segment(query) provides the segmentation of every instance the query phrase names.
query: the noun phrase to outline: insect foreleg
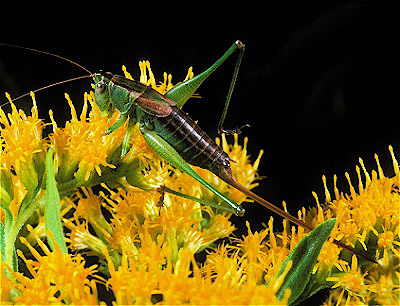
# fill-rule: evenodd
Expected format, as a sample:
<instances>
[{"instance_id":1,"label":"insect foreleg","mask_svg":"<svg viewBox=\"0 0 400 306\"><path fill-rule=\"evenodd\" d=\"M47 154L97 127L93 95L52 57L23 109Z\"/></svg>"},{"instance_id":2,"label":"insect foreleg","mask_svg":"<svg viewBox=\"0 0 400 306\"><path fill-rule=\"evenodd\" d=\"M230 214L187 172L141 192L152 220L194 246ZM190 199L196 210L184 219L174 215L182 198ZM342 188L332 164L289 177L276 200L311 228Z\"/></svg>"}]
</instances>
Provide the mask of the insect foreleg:
<instances>
[{"instance_id":1,"label":"insect foreleg","mask_svg":"<svg viewBox=\"0 0 400 306\"><path fill-rule=\"evenodd\" d=\"M105 134L110 134L123 125L123 124L128 118L127 114L122 114L120 113L115 123L108 128L105 132Z\"/></svg>"},{"instance_id":2,"label":"insect foreleg","mask_svg":"<svg viewBox=\"0 0 400 306\"><path fill-rule=\"evenodd\" d=\"M119 114L119 115L115 123L108 128L105 132L105 134L110 134L123 125L126 120L130 120L129 121L128 127L123 139L121 153L121 158L122 158L128 153L129 149L129 143L131 132L137 121L133 118L128 117L128 115L124 114Z\"/></svg>"},{"instance_id":3,"label":"insect foreleg","mask_svg":"<svg viewBox=\"0 0 400 306\"><path fill-rule=\"evenodd\" d=\"M171 145L153 131L149 130L143 123L140 128L146 142L157 154L168 162L176 168L189 175L211 191L228 204L234 210L236 215L244 215L244 209L239 205L230 199L225 196L212 186L193 170L189 165L179 154Z\"/></svg>"}]
</instances>

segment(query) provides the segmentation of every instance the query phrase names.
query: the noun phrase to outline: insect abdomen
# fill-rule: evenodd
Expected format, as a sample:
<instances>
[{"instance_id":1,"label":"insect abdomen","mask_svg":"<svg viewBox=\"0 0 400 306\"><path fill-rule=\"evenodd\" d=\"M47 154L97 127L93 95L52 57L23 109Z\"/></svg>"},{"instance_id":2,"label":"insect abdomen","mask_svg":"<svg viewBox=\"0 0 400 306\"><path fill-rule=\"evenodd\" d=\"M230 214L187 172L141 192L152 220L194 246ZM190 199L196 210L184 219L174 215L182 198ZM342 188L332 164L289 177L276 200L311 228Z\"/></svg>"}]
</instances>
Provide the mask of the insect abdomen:
<instances>
[{"instance_id":1,"label":"insect abdomen","mask_svg":"<svg viewBox=\"0 0 400 306\"><path fill-rule=\"evenodd\" d=\"M172 105L172 112L166 117L156 119L158 124L155 124L155 132L170 144L188 163L208 170L216 174L220 171L221 168L229 164L229 157L204 131L187 115L180 109Z\"/></svg>"}]
</instances>

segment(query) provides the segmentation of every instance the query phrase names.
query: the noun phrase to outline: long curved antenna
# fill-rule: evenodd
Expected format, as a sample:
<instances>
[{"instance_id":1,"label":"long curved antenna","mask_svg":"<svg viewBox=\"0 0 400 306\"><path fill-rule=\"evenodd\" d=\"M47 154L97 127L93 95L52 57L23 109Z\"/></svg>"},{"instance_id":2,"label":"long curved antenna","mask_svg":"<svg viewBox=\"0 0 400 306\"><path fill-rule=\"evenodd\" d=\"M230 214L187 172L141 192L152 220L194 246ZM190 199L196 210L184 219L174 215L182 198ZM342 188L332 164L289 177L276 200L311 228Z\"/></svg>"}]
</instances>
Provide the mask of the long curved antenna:
<instances>
[{"instance_id":1,"label":"long curved antenna","mask_svg":"<svg viewBox=\"0 0 400 306\"><path fill-rule=\"evenodd\" d=\"M82 76L68 79L63 81L57 82L40 88L33 91L34 93L54 86L72 81L90 77L94 76L93 75L93 73L89 70L83 66L69 59L59 55L45 51L35 49L31 48L25 47L9 44L4 43L0 43L0 46L4 46L9 47L25 50L31 51L51 56L63 60L72 64L80 68L89 73L89 75ZM11 101L15 101L20 99L30 94L30 92L22 95L14 99ZM4 106L10 103L11 102L8 102L1 104L0 107Z\"/></svg>"},{"instance_id":2,"label":"long curved antenna","mask_svg":"<svg viewBox=\"0 0 400 306\"><path fill-rule=\"evenodd\" d=\"M32 91L31 92L35 93L42 90L55 86L61 84L76 80L84 79L85 78L89 78L93 76L91 75L83 75L85 76L81 76L73 78L72 78L58 82L42 87ZM31 94L29 92L11 100L14 102ZM7 102L2 104L1 103L0 107L2 107L10 103L10 101Z\"/></svg>"},{"instance_id":3,"label":"long curved antenna","mask_svg":"<svg viewBox=\"0 0 400 306\"><path fill-rule=\"evenodd\" d=\"M3 46L21 49L31 51L48 55L58 58L73 64L89 73L92 77L93 73L83 66L69 59L56 54L31 48L25 47L9 44L4 43L0 43L1 46Z\"/></svg>"},{"instance_id":4,"label":"long curved antenna","mask_svg":"<svg viewBox=\"0 0 400 306\"><path fill-rule=\"evenodd\" d=\"M262 198L246 188L240 184L236 181L233 181L232 184L233 186L251 198L255 201L286 219L287 219L295 224L311 231L314 229L313 227L308 224L284 211ZM377 263L377 261L365 254L364 254L352 247L332 238L331 242L340 247L356 255L365 260L375 263Z\"/></svg>"}]
</instances>

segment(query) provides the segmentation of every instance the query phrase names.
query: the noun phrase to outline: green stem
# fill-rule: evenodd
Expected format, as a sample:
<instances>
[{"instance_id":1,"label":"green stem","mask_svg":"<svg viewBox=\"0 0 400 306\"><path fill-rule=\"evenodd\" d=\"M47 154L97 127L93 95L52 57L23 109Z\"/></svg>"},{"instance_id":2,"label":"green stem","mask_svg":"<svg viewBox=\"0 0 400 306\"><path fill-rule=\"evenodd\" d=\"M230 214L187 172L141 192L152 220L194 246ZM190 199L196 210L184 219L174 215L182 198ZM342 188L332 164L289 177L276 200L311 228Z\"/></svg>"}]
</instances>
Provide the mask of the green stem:
<instances>
[{"instance_id":1,"label":"green stem","mask_svg":"<svg viewBox=\"0 0 400 306\"><path fill-rule=\"evenodd\" d=\"M32 201L31 205L25 208L25 209L12 223L9 231L6 231L5 248L6 263L15 271L18 271L18 267L16 262L14 262L16 257L14 253L15 253L15 242L19 232L29 217L41 206L45 204L45 197L43 193L40 197Z\"/></svg>"},{"instance_id":2,"label":"green stem","mask_svg":"<svg viewBox=\"0 0 400 306\"><path fill-rule=\"evenodd\" d=\"M21 229L25 224L29 217L38 209L45 206L46 200L46 192L42 192L39 196L34 199L31 204L27 206L24 210L20 212L16 219L13 220L9 226L6 226L5 249L5 261L13 271L18 271L18 267L15 261L15 243L19 233ZM69 195L73 190L77 188L77 181L74 179L59 186L60 198L63 198Z\"/></svg>"}]
</instances>

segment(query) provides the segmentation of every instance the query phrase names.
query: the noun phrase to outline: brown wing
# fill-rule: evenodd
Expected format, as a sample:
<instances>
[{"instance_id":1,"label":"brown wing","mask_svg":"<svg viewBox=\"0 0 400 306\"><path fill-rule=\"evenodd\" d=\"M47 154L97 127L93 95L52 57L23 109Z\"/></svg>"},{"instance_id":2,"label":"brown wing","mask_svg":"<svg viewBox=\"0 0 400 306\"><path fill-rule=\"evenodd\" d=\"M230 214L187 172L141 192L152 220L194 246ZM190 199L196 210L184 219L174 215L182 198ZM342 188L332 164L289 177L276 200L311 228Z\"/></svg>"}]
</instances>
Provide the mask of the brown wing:
<instances>
[{"instance_id":1,"label":"brown wing","mask_svg":"<svg viewBox=\"0 0 400 306\"><path fill-rule=\"evenodd\" d=\"M137 81L131 80L121 76L114 75L112 79L113 83L121 87L122 87L130 92L130 96L137 105L145 112L151 115L159 117L164 117L168 116L171 112L171 107L177 104L173 101L165 97L152 88L141 83Z\"/></svg>"}]
</instances>

